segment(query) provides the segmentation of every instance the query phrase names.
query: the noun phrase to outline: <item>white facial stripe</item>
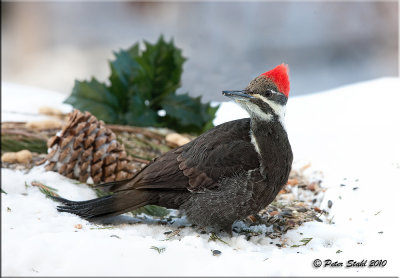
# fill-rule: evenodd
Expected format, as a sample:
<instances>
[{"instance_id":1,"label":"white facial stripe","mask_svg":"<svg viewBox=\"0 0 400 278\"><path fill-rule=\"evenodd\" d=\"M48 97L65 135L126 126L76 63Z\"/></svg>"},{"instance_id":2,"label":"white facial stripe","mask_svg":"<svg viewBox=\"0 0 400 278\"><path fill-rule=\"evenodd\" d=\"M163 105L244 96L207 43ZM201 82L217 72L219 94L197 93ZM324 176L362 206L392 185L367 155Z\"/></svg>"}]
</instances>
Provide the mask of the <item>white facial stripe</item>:
<instances>
[{"instance_id":1,"label":"white facial stripe","mask_svg":"<svg viewBox=\"0 0 400 278\"><path fill-rule=\"evenodd\" d=\"M278 117L279 120L284 128L285 128L285 124L284 120L285 116L285 106L283 106L262 96L258 94L254 94L253 96L258 98L267 103ZM273 116L271 115L270 115L271 117Z\"/></svg>"},{"instance_id":2,"label":"white facial stripe","mask_svg":"<svg viewBox=\"0 0 400 278\"><path fill-rule=\"evenodd\" d=\"M273 119L273 115L269 114L267 114L263 111L256 105L252 103L249 102L245 104L248 108L249 113L251 113L258 118L264 121L272 121Z\"/></svg>"},{"instance_id":3,"label":"white facial stripe","mask_svg":"<svg viewBox=\"0 0 400 278\"><path fill-rule=\"evenodd\" d=\"M260 154L260 150L258 145L256 139L253 134L251 130L250 132L251 142L254 146L257 153Z\"/></svg>"},{"instance_id":4,"label":"white facial stripe","mask_svg":"<svg viewBox=\"0 0 400 278\"><path fill-rule=\"evenodd\" d=\"M250 114L251 114L252 117L254 117L258 118L263 121L270 121L273 119L273 115L267 114L261 110L258 106L250 102L238 99L234 101L236 102Z\"/></svg>"}]
</instances>

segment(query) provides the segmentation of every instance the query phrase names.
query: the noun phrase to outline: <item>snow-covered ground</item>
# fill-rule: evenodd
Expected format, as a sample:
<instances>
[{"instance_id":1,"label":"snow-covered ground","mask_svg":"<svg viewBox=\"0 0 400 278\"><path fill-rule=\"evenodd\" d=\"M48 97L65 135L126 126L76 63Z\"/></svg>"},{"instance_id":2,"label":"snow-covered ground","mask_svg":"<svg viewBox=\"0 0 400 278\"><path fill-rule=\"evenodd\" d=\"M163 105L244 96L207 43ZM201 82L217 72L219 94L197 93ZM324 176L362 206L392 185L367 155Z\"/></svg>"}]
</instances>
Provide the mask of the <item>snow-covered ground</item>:
<instances>
[{"instance_id":1,"label":"snow-covered ground","mask_svg":"<svg viewBox=\"0 0 400 278\"><path fill-rule=\"evenodd\" d=\"M42 167L37 167L26 173L2 168L2 188L8 194L1 194L2 206L2 267L4 276L85 275L99 276L138 275L166 276L183 275L287 275L318 275L399 275L398 202L400 179L400 78L385 78L339 88L317 94L290 99L287 108L287 128L297 164L311 163L312 167L307 171L320 170L324 176L322 185L327 189L321 208L329 210L334 223L309 222L294 230L289 231L283 238L274 240L262 236L252 237L248 242L244 236L222 237L228 244L218 241L209 241L209 234L199 234L191 228L183 228L179 234L170 238L164 232L176 230L179 224L169 225L139 224L121 224L110 226L96 226L74 215L56 212L57 204L44 196L37 188L25 185L35 180L58 189L61 196L75 200L82 200L96 197L91 189L52 172L45 172ZM58 95L26 87L2 83L2 121L32 120L39 106L47 105L69 110L61 104L62 98ZM225 102L217 113L216 124L238 118L247 117L246 113L233 103ZM343 262L344 267L312 267L315 259ZM368 260L367 267L345 268L348 260ZM385 267L368 267L371 260L387 260ZM289 247L299 243L302 238L313 238L306 246ZM211 254L215 249L223 252L219 257ZM326 208L329 199L334 203L331 209ZM285 242L287 247L281 248L274 244ZM165 249L160 254L152 246ZM74 228L78 224L82 224L82 229Z\"/></svg>"},{"instance_id":2,"label":"snow-covered ground","mask_svg":"<svg viewBox=\"0 0 400 278\"><path fill-rule=\"evenodd\" d=\"M71 112L72 108L69 104L64 104L62 103L66 97L64 94L56 92L18 84L2 82L1 92L2 91L1 101L2 99L1 112L2 122L11 121L17 122L18 121L39 121L47 119L49 117L37 113L40 107L45 106L55 108L65 113Z\"/></svg>"}]
</instances>

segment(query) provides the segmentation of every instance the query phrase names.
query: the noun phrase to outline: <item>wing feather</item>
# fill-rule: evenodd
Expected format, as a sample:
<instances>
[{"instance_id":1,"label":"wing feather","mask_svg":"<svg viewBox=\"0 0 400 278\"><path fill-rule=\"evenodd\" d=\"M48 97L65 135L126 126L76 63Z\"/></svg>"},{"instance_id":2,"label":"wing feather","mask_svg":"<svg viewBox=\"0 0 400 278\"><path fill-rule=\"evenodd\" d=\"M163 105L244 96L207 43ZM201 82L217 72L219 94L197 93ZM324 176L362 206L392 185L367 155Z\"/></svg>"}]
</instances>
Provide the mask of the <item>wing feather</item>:
<instances>
[{"instance_id":1,"label":"wing feather","mask_svg":"<svg viewBox=\"0 0 400 278\"><path fill-rule=\"evenodd\" d=\"M206 189L212 189L216 187L220 178L225 177L231 177L240 171L254 169L259 167L259 161L254 146L252 145L249 133L250 127L250 119L241 119L220 125L208 131L187 144L171 151L155 159L133 178L128 182L124 184L118 184L118 187L113 188L113 191L128 190L133 188L138 189L181 190L189 190L193 192L200 192Z\"/></svg>"}]
</instances>

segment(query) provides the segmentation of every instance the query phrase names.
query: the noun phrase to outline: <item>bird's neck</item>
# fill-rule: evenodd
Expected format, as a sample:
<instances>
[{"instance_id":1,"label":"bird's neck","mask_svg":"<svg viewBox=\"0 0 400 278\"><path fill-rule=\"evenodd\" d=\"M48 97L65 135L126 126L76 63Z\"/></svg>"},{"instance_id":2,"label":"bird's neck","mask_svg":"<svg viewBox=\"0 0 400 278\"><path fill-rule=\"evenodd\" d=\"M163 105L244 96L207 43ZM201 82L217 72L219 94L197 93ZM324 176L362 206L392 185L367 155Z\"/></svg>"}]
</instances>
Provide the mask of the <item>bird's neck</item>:
<instances>
[{"instance_id":1,"label":"bird's neck","mask_svg":"<svg viewBox=\"0 0 400 278\"><path fill-rule=\"evenodd\" d=\"M290 170L292 162L292 153L291 148L286 131L281 121L262 121L258 119L251 119L251 140L254 145L256 150L259 155L260 163L260 174L268 181L275 185L280 185L287 182L287 180Z\"/></svg>"}]
</instances>

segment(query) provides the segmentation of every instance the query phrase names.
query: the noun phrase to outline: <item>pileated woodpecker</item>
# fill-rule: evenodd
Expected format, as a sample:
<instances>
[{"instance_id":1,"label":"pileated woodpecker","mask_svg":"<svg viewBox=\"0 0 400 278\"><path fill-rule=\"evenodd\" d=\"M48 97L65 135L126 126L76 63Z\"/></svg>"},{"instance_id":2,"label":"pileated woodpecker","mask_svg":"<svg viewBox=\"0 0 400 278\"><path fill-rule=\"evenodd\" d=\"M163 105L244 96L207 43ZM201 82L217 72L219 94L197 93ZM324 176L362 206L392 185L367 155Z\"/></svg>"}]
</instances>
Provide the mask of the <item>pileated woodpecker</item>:
<instances>
[{"instance_id":1,"label":"pileated woodpecker","mask_svg":"<svg viewBox=\"0 0 400 278\"><path fill-rule=\"evenodd\" d=\"M289 93L289 80L286 65L282 64L272 70L262 74L251 81L245 89L240 91L223 91L224 95L232 99L247 111L251 117L225 123L211 129L187 144L170 151L155 159L132 178L122 181L107 183L100 186L111 191L112 195L91 200L78 202L59 198L63 205L58 207L58 211L72 213L87 219L96 219L121 214L148 205L155 205L182 210L192 223L202 226L209 226L231 232L233 223L259 211L273 201L280 190L287 182L292 163L293 157L284 122L285 108Z\"/></svg>"}]
</instances>

